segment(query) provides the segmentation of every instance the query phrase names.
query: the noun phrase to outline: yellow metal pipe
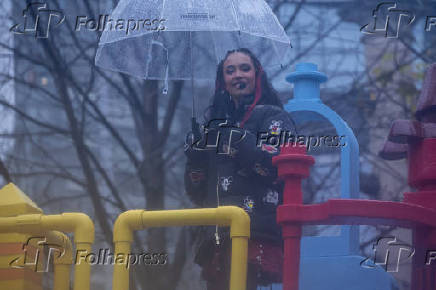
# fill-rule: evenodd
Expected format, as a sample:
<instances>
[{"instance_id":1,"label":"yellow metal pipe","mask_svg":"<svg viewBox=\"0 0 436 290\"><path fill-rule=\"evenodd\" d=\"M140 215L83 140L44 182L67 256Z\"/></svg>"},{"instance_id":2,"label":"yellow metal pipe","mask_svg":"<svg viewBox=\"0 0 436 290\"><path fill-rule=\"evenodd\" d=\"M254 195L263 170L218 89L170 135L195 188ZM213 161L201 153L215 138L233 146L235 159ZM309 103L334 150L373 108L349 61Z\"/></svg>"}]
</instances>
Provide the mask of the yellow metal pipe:
<instances>
[{"instance_id":1,"label":"yellow metal pipe","mask_svg":"<svg viewBox=\"0 0 436 290\"><path fill-rule=\"evenodd\" d=\"M43 228L47 230L50 229L72 232L74 233L74 239L76 247L76 253L81 253L81 255L86 255L92 252L91 246L94 241L94 226L92 220L86 215L82 213L64 213L60 215L47 215L41 217L41 224ZM90 290L90 272L91 268L88 259L77 261L77 254L75 258L75 268L74 283L73 290Z\"/></svg>"},{"instance_id":2,"label":"yellow metal pipe","mask_svg":"<svg viewBox=\"0 0 436 290\"><path fill-rule=\"evenodd\" d=\"M53 290L69 290L70 288L70 266L72 265L59 264L54 266L54 283Z\"/></svg>"},{"instance_id":3,"label":"yellow metal pipe","mask_svg":"<svg viewBox=\"0 0 436 290\"><path fill-rule=\"evenodd\" d=\"M247 264L248 246L248 237L233 237L232 240L231 264L230 283L230 289L246 289Z\"/></svg>"},{"instance_id":4,"label":"yellow metal pipe","mask_svg":"<svg viewBox=\"0 0 436 290\"><path fill-rule=\"evenodd\" d=\"M226 225L231 227L230 236L231 238L238 237L245 237L250 238L250 218L248 214L241 208L234 206L223 206L216 208L217 212L218 219L226 221Z\"/></svg>"},{"instance_id":5,"label":"yellow metal pipe","mask_svg":"<svg viewBox=\"0 0 436 290\"><path fill-rule=\"evenodd\" d=\"M73 263L73 251L72 244L68 236L61 232L57 231L49 231L42 234L46 237L48 243L58 245L64 250L62 255L54 257L54 265L66 265L71 266Z\"/></svg>"},{"instance_id":6,"label":"yellow metal pipe","mask_svg":"<svg viewBox=\"0 0 436 290\"><path fill-rule=\"evenodd\" d=\"M92 220L86 215L82 213L65 213L58 215L46 215L36 214L22 215L15 217L0 218L0 231L6 230L12 232L38 232L43 233L48 231L55 230L74 233L74 239L76 246L76 252L86 257L87 253L91 253L91 246L94 241L94 226ZM74 290L89 290L90 286L90 265L86 258L79 261L75 261Z\"/></svg>"},{"instance_id":7,"label":"yellow metal pipe","mask_svg":"<svg viewBox=\"0 0 436 290\"><path fill-rule=\"evenodd\" d=\"M126 256L131 252L131 246L130 242L121 241L119 242L115 242L115 258L120 254L124 256L126 260L125 261L121 259L115 259L113 277L113 282L112 289L118 289L129 290L129 270L128 259Z\"/></svg>"},{"instance_id":8,"label":"yellow metal pipe","mask_svg":"<svg viewBox=\"0 0 436 290\"><path fill-rule=\"evenodd\" d=\"M92 244L94 241L94 226L92 220L86 214L80 213L64 213L59 215L45 215L41 216L41 224L45 229L50 228L50 230L58 230L66 232L73 232L75 244L80 243L87 243Z\"/></svg>"},{"instance_id":9,"label":"yellow metal pipe","mask_svg":"<svg viewBox=\"0 0 436 290\"><path fill-rule=\"evenodd\" d=\"M9 229L11 226L14 227L14 232L24 232L35 231L42 232L50 230L57 230L65 232L74 232L74 239L75 243L94 243L94 226L92 221L86 214L80 213L64 213L57 215L50 215L32 214L1 218L0 223L0 229Z\"/></svg>"},{"instance_id":10,"label":"yellow metal pipe","mask_svg":"<svg viewBox=\"0 0 436 290\"><path fill-rule=\"evenodd\" d=\"M134 210L122 213L117 219L114 226L115 257L121 255L125 257L124 263L115 263L112 290L129 290L129 267L128 254L130 254L130 244L133 239L133 231L143 229L147 227L188 226L210 225L231 226L230 234L232 241L231 286L230 290L243 290L246 286L248 239L250 235L250 220L248 214L241 208L234 206L225 206L216 208L157 211Z\"/></svg>"},{"instance_id":11,"label":"yellow metal pipe","mask_svg":"<svg viewBox=\"0 0 436 290\"><path fill-rule=\"evenodd\" d=\"M43 234L49 244L53 244L59 246L63 249L63 254L54 257L54 290L69 290L70 276L70 268L73 262L72 257L73 248L70 239L64 233L56 231L48 231L43 233L40 231L35 230L33 222L29 222L32 224L32 228L26 229L28 226L23 226L23 219L19 219L21 228L20 227L20 231L26 231L26 233L39 235ZM9 232L16 231L16 217L10 217L8 218L0 218L0 226L1 232ZM33 219L28 217L24 219L29 221ZM38 221L38 217L34 216Z\"/></svg>"},{"instance_id":12,"label":"yellow metal pipe","mask_svg":"<svg viewBox=\"0 0 436 290\"><path fill-rule=\"evenodd\" d=\"M114 225L113 234L113 238L114 242L133 242L133 231L143 229L142 218L142 214L145 210L130 210L120 214L116 220Z\"/></svg>"},{"instance_id":13,"label":"yellow metal pipe","mask_svg":"<svg viewBox=\"0 0 436 290\"><path fill-rule=\"evenodd\" d=\"M21 232L20 229L17 228L17 224L18 220L17 217L4 217L0 218L0 231L3 232ZM35 215L38 216L40 215Z\"/></svg>"},{"instance_id":14,"label":"yellow metal pipe","mask_svg":"<svg viewBox=\"0 0 436 290\"><path fill-rule=\"evenodd\" d=\"M58 245L63 249L63 253L59 256L54 256L54 286L53 290L70 290L70 268L73 263L73 251L71 242L69 238L64 233L56 231L50 231L45 233L44 234L48 243Z\"/></svg>"},{"instance_id":15,"label":"yellow metal pipe","mask_svg":"<svg viewBox=\"0 0 436 290\"><path fill-rule=\"evenodd\" d=\"M85 243L79 242L81 243L76 243L76 251L75 268L74 281L74 285L73 290L90 290L90 274L91 266L88 259L81 260L80 257L77 261L78 252L82 256L86 257L92 251L91 247L91 243Z\"/></svg>"}]
</instances>

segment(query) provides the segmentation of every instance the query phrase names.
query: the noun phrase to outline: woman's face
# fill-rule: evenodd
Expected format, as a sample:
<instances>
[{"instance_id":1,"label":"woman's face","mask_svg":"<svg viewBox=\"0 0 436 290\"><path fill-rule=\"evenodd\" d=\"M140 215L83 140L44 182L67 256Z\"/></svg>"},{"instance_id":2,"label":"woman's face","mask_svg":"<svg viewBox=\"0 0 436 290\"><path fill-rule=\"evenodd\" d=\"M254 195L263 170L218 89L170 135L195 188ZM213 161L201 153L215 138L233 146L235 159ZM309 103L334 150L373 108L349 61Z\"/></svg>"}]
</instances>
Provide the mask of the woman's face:
<instances>
[{"instance_id":1,"label":"woman's face","mask_svg":"<svg viewBox=\"0 0 436 290\"><path fill-rule=\"evenodd\" d=\"M239 52L231 53L224 62L223 67L224 80L226 89L231 96L237 98L241 96L248 95L254 93L255 87L255 78L256 76L254 64L249 55Z\"/></svg>"}]
</instances>

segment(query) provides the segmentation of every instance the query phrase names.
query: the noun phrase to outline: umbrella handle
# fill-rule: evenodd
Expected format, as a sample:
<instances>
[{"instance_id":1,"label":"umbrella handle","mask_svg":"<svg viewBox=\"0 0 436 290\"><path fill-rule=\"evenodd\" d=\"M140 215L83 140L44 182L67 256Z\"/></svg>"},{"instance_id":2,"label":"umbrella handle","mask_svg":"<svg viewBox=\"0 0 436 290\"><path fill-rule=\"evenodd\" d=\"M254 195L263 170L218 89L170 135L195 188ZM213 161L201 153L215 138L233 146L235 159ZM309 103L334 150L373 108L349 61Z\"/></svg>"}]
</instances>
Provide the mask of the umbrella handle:
<instances>
[{"instance_id":1,"label":"umbrella handle","mask_svg":"<svg viewBox=\"0 0 436 290\"><path fill-rule=\"evenodd\" d=\"M196 140L200 140L201 138L200 126L198 122L197 122L195 117L192 117L191 119L192 133L195 139Z\"/></svg>"},{"instance_id":2,"label":"umbrella handle","mask_svg":"<svg viewBox=\"0 0 436 290\"><path fill-rule=\"evenodd\" d=\"M188 147L193 145L200 141L202 138L202 136L200 130L200 126L196 120L196 118L192 118L191 121L192 128L190 132L186 135L185 142L185 146L189 146Z\"/></svg>"}]
</instances>

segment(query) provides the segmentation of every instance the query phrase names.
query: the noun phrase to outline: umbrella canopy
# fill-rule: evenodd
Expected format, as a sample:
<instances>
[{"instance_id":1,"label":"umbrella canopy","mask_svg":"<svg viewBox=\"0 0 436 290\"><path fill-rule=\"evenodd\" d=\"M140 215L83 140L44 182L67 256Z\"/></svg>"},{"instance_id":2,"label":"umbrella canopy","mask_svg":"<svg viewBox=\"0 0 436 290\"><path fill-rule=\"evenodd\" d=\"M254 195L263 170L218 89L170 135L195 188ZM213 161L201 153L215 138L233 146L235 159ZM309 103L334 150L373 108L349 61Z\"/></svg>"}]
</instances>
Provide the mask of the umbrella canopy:
<instances>
[{"instance_id":1,"label":"umbrella canopy","mask_svg":"<svg viewBox=\"0 0 436 290\"><path fill-rule=\"evenodd\" d=\"M264 0L121 0L112 14L101 21L100 25L104 28L99 44L96 57L96 65L106 69L125 73L144 79L166 80L215 79L217 65L229 50L245 47L251 50L259 59L264 67L270 67L284 64L286 53L290 47L290 41L276 17Z\"/></svg>"}]
</instances>

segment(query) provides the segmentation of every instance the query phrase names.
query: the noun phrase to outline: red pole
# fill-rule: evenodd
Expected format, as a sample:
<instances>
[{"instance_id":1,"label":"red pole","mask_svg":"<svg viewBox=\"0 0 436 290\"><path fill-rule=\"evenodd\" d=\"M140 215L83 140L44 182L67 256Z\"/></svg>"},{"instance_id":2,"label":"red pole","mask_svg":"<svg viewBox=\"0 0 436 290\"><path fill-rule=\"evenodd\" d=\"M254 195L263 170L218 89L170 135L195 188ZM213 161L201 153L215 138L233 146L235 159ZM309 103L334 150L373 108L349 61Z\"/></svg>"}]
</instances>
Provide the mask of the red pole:
<instances>
[{"instance_id":1,"label":"red pole","mask_svg":"<svg viewBox=\"0 0 436 290\"><path fill-rule=\"evenodd\" d=\"M299 290L299 274L300 252L301 226L296 226L284 225L283 228L284 250L283 278L283 290Z\"/></svg>"},{"instance_id":2,"label":"red pole","mask_svg":"<svg viewBox=\"0 0 436 290\"><path fill-rule=\"evenodd\" d=\"M296 204L303 205L302 199L301 180L309 176L309 167L315 163L313 157L306 154L306 146L293 146L283 147L280 154L273 158L273 163L278 169L278 177L284 181L283 205ZM281 223L284 242L283 284L283 290L299 290L299 275L300 253L301 229L301 224L298 223L286 222L280 213L280 205L277 214L277 220L280 225Z\"/></svg>"}]
</instances>

